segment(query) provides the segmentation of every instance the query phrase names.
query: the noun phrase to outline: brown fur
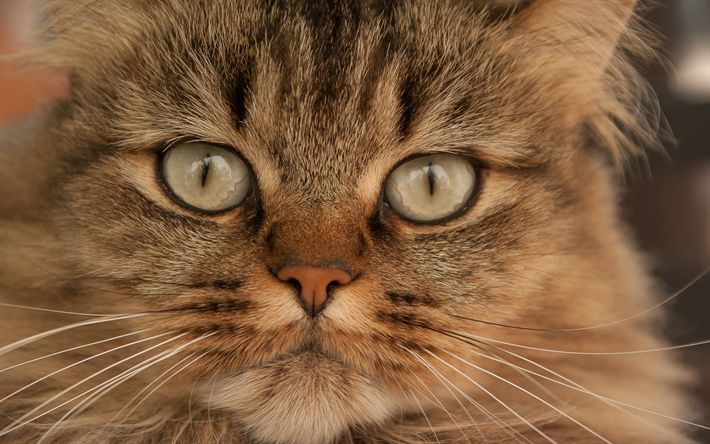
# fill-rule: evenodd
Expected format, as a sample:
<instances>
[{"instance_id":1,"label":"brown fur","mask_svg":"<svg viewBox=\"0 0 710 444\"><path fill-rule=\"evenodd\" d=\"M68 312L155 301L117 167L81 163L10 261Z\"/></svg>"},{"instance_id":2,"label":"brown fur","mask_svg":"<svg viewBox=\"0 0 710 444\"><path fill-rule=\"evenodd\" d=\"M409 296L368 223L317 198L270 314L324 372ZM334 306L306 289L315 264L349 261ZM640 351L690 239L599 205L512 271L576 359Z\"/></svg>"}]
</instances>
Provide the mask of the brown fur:
<instances>
[{"instance_id":1,"label":"brown fur","mask_svg":"<svg viewBox=\"0 0 710 444\"><path fill-rule=\"evenodd\" d=\"M560 354L516 348L502 343L580 352L619 352L667 347L658 333L659 311L617 325L574 332L520 330L489 323L553 330L601 325L639 313L657 301L654 286L616 213L615 172L656 144L657 126L652 98L628 58L649 54L632 0L539 0L519 11L489 10L480 1L318 1L51 1L50 40L33 56L42 63L70 73L71 96L2 141L2 303L82 313L148 313L143 316L69 329L3 354L3 368L61 350L130 333L135 335L65 353L2 373L2 397L58 369L143 337L144 342L112 351L46 379L2 403L2 428L59 394L25 421L172 347L182 347L65 419L76 400L4 435L1 442L108 443L550 442L592 442L599 439L579 424L615 443L687 441L682 424L621 406L632 416L593 396L521 371L501 361L562 381L532 361L599 395L677 418L692 419L680 386L690 378L671 352L605 356ZM177 205L163 192L156 175L158 153L183 139L234 147L254 170L258 192L247 204L219 215L203 215ZM396 165L412 155L443 152L468 155L480 165L481 179L477 200L461 217L436 225L418 225L402 220L382 203L382 182ZM283 263L346 264L356 279L336 289L327 308L314 321L300 309L294 288L273 276ZM2 307L2 345L89 317ZM152 382L139 398L158 388L135 410L123 407ZM101 373L67 393L61 392L97 372ZM532 398L505 380L535 394Z\"/></svg>"}]
</instances>

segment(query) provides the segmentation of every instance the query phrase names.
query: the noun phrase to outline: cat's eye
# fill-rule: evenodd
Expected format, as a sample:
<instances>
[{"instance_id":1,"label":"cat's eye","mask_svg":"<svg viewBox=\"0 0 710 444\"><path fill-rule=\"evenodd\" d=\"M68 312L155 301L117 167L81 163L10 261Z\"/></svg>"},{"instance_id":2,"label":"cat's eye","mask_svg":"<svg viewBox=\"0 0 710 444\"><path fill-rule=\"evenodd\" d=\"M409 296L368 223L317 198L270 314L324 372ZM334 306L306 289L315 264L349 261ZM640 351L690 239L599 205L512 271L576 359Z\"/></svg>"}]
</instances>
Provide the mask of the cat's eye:
<instances>
[{"instance_id":1,"label":"cat's eye","mask_svg":"<svg viewBox=\"0 0 710 444\"><path fill-rule=\"evenodd\" d=\"M385 189L385 195L387 202L394 211L406 219L417 222L430 223L444 220L455 215L464 209L472 198L477 184L476 168L466 157L450 154L438 154L415 158L404 163L394 170L386 180Z\"/></svg>"},{"instance_id":2,"label":"cat's eye","mask_svg":"<svg viewBox=\"0 0 710 444\"><path fill-rule=\"evenodd\" d=\"M234 207L242 203L249 194L251 187L251 179L248 166L237 155L225 149L201 143L184 143L169 149L163 154L161 163L162 175L167 186L174 196L191 207L208 212L218 212Z\"/></svg>"}]
</instances>

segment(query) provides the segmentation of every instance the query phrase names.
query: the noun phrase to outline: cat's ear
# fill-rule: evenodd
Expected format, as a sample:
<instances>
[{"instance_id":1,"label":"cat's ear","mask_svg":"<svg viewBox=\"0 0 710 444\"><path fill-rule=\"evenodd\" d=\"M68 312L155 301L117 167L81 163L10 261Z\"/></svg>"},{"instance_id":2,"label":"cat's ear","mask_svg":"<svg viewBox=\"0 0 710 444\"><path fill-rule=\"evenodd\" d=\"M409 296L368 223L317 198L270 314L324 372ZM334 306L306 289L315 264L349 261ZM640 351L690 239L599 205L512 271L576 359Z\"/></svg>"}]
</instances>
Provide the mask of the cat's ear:
<instances>
[{"instance_id":1,"label":"cat's ear","mask_svg":"<svg viewBox=\"0 0 710 444\"><path fill-rule=\"evenodd\" d=\"M544 97L547 103L556 104L547 110L549 121L554 121L577 133L583 128L583 132L589 135L588 144L606 149L620 170L644 161L646 149L663 150L658 137L665 134L655 95L636 68L634 60L651 60L657 56L653 49L654 35L636 14L637 0L537 0L515 15L508 24L511 38L507 56L516 58L522 66L514 70L535 82L534 97Z\"/></svg>"},{"instance_id":2,"label":"cat's ear","mask_svg":"<svg viewBox=\"0 0 710 444\"><path fill-rule=\"evenodd\" d=\"M560 55L569 59L571 63L579 63L585 66L590 77L600 77L611 59L618 41L626 29L638 0L537 0L517 15L512 22L513 32L528 38L535 44L546 46L553 45L560 49Z\"/></svg>"},{"instance_id":3,"label":"cat's ear","mask_svg":"<svg viewBox=\"0 0 710 444\"><path fill-rule=\"evenodd\" d=\"M37 50L28 54L28 59L44 66L69 72L75 77L90 75L102 64L110 64L131 49L131 42L140 41L143 22L149 22L155 18L153 12L159 8L158 2L151 0L126 0L122 1L104 0L47 0L41 5L42 42Z\"/></svg>"}]
</instances>

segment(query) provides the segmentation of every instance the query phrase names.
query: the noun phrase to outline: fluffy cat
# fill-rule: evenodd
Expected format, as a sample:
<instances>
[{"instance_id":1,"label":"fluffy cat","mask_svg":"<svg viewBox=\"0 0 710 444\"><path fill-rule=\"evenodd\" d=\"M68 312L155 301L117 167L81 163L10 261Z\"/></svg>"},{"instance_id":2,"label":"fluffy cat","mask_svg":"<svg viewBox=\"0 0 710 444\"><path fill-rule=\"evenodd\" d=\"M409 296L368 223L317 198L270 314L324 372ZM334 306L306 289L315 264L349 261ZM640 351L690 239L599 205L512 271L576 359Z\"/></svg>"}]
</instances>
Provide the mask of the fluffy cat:
<instances>
[{"instance_id":1,"label":"fluffy cat","mask_svg":"<svg viewBox=\"0 0 710 444\"><path fill-rule=\"evenodd\" d=\"M48 39L31 58L69 74L71 94L2 139L2 368L0 438L3 443L326 443L687 442L693 414L682 389L693 377L677 361L668 344L658 333L662 317L654 284L617 213L617 173L656 142L658 128L652 96L630 60L650 54L633 0L535 0L506 11L476 1L110 0L49 1Z\"/></svg>"}]
</instances>

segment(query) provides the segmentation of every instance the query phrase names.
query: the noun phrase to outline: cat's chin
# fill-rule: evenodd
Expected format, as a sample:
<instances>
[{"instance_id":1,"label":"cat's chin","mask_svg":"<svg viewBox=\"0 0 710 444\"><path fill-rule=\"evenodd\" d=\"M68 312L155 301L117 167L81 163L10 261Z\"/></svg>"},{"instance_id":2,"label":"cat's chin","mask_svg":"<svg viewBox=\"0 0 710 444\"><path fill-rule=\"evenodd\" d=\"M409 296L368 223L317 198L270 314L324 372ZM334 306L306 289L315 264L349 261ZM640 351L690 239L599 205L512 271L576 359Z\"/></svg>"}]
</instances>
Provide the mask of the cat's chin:
<instances>
[{"instance_id":1,"label":"cat's chin","mask_svg":"<svg viewBox=\"0 0 710 444\"><path fill-rule=\"evenodd\" d=\"M279 444L328 444L340 437L349 426L382 423L398 410L398 396L384 387L372 378L342 364L316 351L306 350L283 356L274 361L247 369L240 373L222 378L203 392L208 394L210 407L233 411L237 421L241 423L257 442Z\"/></svg>"}]
</instances>

